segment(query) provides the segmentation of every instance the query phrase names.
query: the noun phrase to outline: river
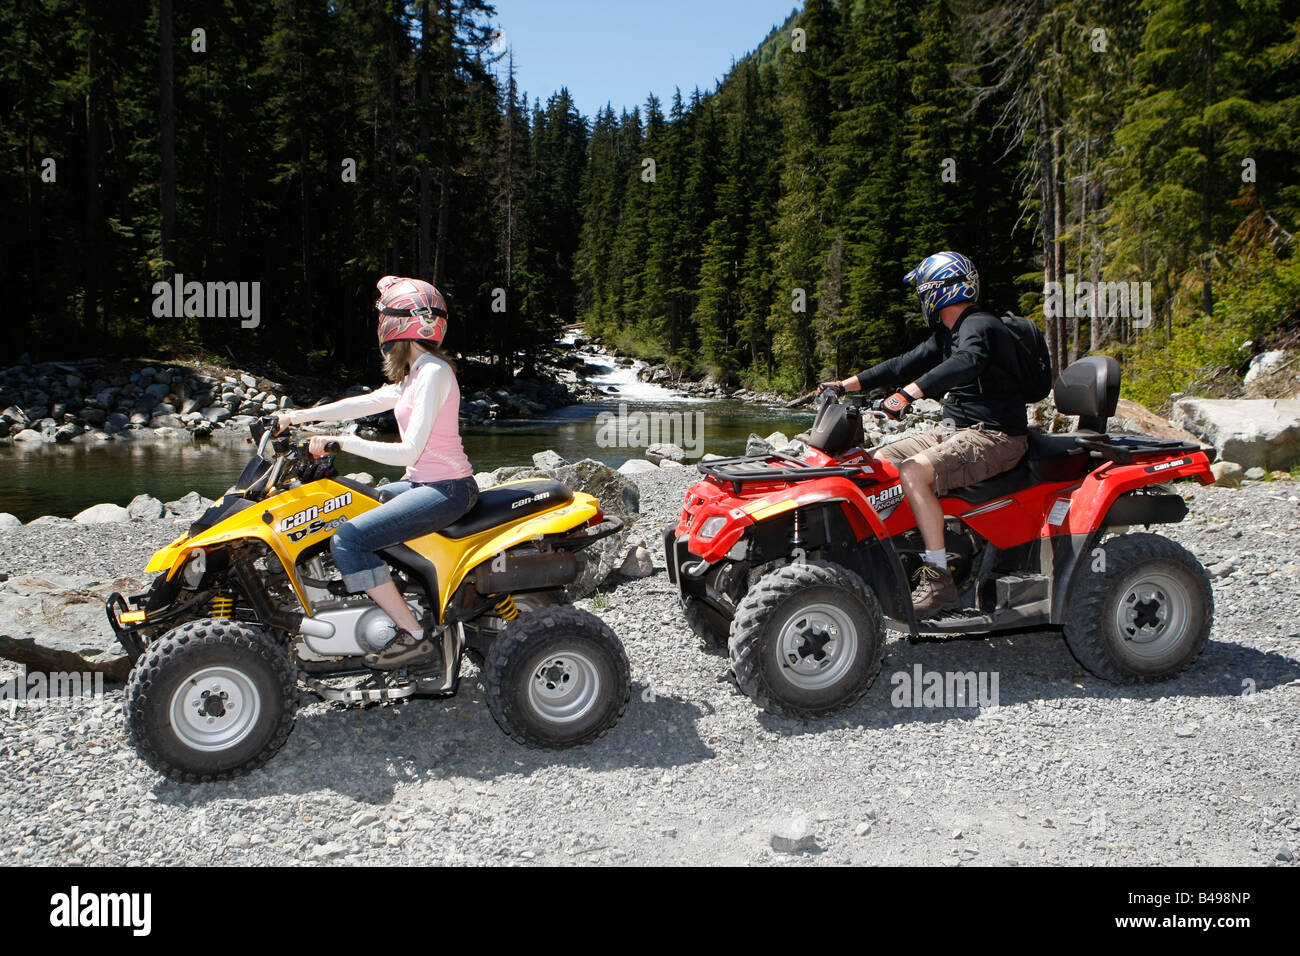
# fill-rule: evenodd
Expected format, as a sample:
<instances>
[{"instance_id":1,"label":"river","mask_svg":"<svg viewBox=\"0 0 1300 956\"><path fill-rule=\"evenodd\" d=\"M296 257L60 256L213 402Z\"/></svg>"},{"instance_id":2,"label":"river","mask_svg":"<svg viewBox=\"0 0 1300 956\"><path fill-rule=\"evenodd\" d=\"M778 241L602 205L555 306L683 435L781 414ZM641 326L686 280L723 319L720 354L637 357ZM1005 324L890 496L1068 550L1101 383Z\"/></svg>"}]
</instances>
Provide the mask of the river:
<instances>
[{"instance_id":1,"label":"river","mask_svg":"<svg viewBox=\"0 0 1300 956\"><path fill-rule=\"evenodd\" d=\"M639 364L620 366L608 355L579 351L578 356L600 370L587 379L607 392L607 400L566 407L539 418L461 426L465 447L476 472L490 471L502 466L531 464L533 453L551 448L569 460L591 457L616 467L630 458L642 457L648 439L676 442L695 459L705 452L741 455L750 432L766 435L777 429L791 435L808 428L812 415L729 399L711 400L690 397L636 379ZM136 494L148 493L166 502L193 490L216 499L238 476L252 451L249 444L227 437L190 443L122 441L60 444L20 443L0 450L0 512L10 512L25 521L47 514L69 517L102 501L126 505ZM344 473L363 471L396 479L402 471L343 454L338 465Z\"/></svg>"}]
</instances>

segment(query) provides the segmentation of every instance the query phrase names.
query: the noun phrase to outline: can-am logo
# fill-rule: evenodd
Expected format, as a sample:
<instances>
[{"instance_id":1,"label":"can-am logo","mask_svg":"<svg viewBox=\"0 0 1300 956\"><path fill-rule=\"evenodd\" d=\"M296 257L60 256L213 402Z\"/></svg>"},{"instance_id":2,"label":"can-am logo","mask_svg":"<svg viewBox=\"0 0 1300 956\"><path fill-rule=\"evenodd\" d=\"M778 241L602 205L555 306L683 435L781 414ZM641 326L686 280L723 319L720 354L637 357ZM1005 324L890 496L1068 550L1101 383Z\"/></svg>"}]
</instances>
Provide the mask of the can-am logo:
<instances>
[{"instance_id":1,"label":"can-am logo","mask_svg":"<svg viewBox=\"0 0 1300 956\"><path fill-rule=\"evenodd\" d=\"M512 510L522 507L534 502L548 499L551 495L550 491L539 493L512 503L511 506Z\"/></svg>"},{"instance_id":2,"label":"can-am logo","mask_svg":"<svg viewBox=\"0 0 1300 956\"><path fill-rule=\"evenodd\" d=\"M102 927L129 927L137 937L151 935L151 893L82 893L77 885L73 885L68 893L57 893L51 896L50 926L58 928Z\"/></svg>"},{"instance_id":3,"label":"can-am logo","mask_svg":"<svg viewBox=\"0 0 1300 956\"><path fill-rule=\"evenodd\" d=\"M904 492L902 486L898 484L884 490L877 494L867 496L868 502L882 519L888 517L904 499Z\"/></svg>"}]
</instances>

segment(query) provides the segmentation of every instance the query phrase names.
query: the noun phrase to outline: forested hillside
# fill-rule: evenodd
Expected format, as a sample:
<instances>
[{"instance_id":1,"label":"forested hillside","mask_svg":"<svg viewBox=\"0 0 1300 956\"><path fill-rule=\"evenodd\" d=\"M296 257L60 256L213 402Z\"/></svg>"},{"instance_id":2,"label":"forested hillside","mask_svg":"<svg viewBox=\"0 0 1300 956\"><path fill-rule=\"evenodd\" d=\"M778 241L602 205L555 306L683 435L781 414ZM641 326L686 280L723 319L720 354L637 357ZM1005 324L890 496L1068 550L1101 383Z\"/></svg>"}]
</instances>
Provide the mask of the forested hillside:
<instances>
[{"instance_id":1,"label":"forested hillside","mask_svg":"<svg viewBox=\"0 0 1300 956\"><path fill-rule=\"evenodd\" d=\"M228 0L128 0L110 5L19 0L0 9L2 276L8 350L41 354L183 344L275 350L327 371L365 362L374 279L385 271L425 275L448 293L455 347L494 355L503 376L574 318L608 341L690 372L794 391L826 375L846 375L917 340L922 325L900 278L925 253L955 247L976 259L992 306L1017 309L1043 322L1057 365L1089 351L1111 351L1126 363L1132 394L1154 403L1244 363L1270 333L1296 321L1300 276L1293 235L1300 220L1300 4L1292 0L1068 0L998 3L975 0L809 0L710 91L688 91L629 110L581 117L566 91L519 91L507 55L490 50L495 23L485 0L232 3ZM177 272L189 280L262 282L262 323L252 330L233 320L155 317L152 284ZM1104 309L1078 294L1079 282L1110 284Z\"/></svg>"}]
</instances>

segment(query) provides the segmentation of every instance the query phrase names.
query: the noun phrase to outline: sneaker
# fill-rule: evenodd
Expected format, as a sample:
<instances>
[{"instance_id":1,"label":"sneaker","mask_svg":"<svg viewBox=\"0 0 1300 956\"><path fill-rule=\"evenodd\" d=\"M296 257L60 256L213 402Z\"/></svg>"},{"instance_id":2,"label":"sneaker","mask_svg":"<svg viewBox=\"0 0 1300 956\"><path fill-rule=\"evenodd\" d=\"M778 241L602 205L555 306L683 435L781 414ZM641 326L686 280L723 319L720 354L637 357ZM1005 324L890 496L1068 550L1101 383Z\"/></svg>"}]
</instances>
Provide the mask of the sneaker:
<instances>
[{"instance_id":1,"label":"sneaker","mask_svg":"<svg viewBox=\"0 0 1300 956\"><path fill-rule=\"evenodd\" d=\"M434 658L438 655L433 642L425 632L418 637L406 631L399 631L393 639L379 651L368 654L363 658L366 665L374 669L391 670L407 667Z\"/></svg>"},{"instance_id":2,"label":"sneaker","mask_svg":"<svg viewBox=\"0 0 1300 956\"><path fill-rule=\"evenodd\" d=\"M922 620L932 618L936 612L955 604L959 597L951 572L946 568L939 568L923 563L915 576L918 583L912 595L914 610L917 618Z\"/></svg>"}]
</instances>

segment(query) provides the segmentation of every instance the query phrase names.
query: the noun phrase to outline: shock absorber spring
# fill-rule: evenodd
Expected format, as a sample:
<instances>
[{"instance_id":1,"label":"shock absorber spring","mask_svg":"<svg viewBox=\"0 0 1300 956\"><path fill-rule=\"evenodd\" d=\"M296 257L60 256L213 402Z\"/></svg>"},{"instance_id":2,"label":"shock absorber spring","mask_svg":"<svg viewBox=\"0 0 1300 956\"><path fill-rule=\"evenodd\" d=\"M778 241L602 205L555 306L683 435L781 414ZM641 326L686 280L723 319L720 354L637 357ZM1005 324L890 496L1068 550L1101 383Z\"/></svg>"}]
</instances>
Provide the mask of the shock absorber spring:
<instances>
[{"instance_id":1,"label":"shock absorber spring","mask_svg":"<svg viewBox=\"0 0 1300 956\"><path fill-rule=\"evenodd\" d=\"M216 596L211 602L209 611L211 618L221 620L228 620L232 617L234 606L234 602L232 598L228 596Z\"/></svg>"},{"instance_id":2,"label":"shock absorber spring","mask_svg":"<svg viewBox=\"0 0 1300 956\"><path fill-rule=\"evenodd\" d=\"M496 603L494 607L502 619L506 621L512 621L518 616L519 612L511 595L507 593L501 600Z\"/></svg>"}]
</instances>

